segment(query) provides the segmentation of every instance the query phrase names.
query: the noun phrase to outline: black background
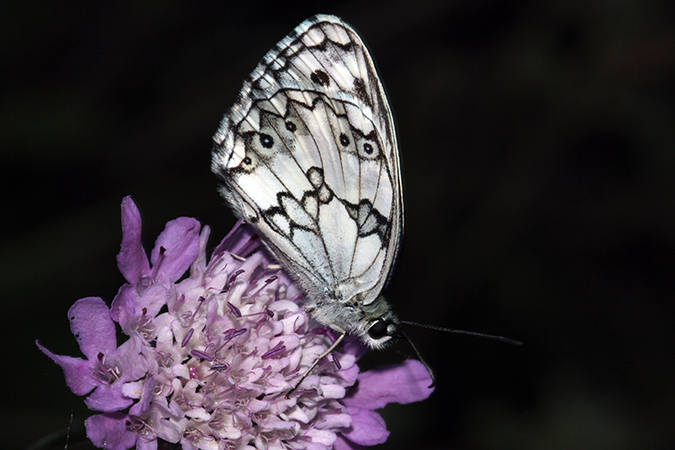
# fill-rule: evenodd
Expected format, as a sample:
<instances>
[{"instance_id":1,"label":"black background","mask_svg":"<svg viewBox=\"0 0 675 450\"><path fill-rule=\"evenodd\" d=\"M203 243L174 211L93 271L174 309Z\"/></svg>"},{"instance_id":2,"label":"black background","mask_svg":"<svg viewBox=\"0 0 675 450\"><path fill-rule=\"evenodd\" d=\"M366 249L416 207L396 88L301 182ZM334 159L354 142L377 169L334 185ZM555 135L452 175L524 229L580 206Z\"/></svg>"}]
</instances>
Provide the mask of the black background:
<instances>
[{"instance_id":1,"label":"black background","mask_svg":"<svg viewBox=\"0 0 675 450\"><path fill-rule=\"evenodd\" d=\"M77 424L91 413L65 386L60 369L34 347L36 337L57 353L79 355L65 313L77 298L95 295L111 301L123 280L114 263L120 240L119 205L123 196L132 194L143 212L146 249L150 247L167 220L192 215L213 228L213 246L229 230L235 219L217 195L210 165L211 136L235 98L243 79L269 49L304 19L316 13L336 13L357 28L371 48L396 116L404 177L406 226L401 258L387 296L403 319L504 335L526 341L522 347L416 329L409 333L438 373L439 385L429 401L388 407L382 412L392 433L383 449L665 449L675 447L674 319L675 219L675 7L671 1L487 1L351 1L314 3L221 2L216 4L177 2L15 2L0 11L2 74L0 105L0 293L2 301L2 448L18 449L69 424L71 411ZM410 348L402 343L393 350L366 356L363 367L400 361Z\"/></svg>"}]
</instances>

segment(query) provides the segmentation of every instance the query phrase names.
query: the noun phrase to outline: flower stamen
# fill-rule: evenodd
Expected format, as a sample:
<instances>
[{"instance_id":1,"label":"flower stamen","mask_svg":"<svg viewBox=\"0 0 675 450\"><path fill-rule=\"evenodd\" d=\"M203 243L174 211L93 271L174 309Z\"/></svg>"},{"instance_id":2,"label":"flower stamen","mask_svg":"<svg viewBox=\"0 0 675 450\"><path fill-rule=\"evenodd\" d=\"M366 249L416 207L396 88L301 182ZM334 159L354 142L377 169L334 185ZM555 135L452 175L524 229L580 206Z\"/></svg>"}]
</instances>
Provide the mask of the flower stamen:
<instances>
[{"instance_id":1,"label":"flower stamen","mask_svg":"<svg viewBox=\"0 0 675 450\"><path fill-rule=\"evenodd\" d=\"M190 329L186 335L183 339L181 343L181 347L184 348L185 348L187 344L193 335L194 333L194 328L190 328Z\"/></svg>"},{"instance_id":2,"label":"flower stamen","mask_svg":"<svg viewBox=\"0 0 675 450\"><path fill-rule=\"evenodd\" d=\"M226 304L232 313L235 317L240 318L242 317L242 314L240 310L234 305L228 301Z\"/></svg>"},{"instance_id":3,"label":"flower stamen","mask_svg":"<svg viewBox=\"0 0 675 450\"><path fill-rule=\"evenodd\" d=\"M214 360L210 357L210 356L205 353L198 350L192 350L190 353L191 355L202 359L210 362Z\"/></svg>"},{"instance_id":4,"label":"flower stamen","mask_svg":"<svg viewBox=\"0 0 675 450\"><path fill-rule=\"evenodd\" d=\"M264 353L261 357L262 360L267 359L274 358L280 356L286 351L286 346L282 343L284 342L279 342L275 347Z\"/></svg>"},{"instance_id":5,"label":"flower stamen","mask_svg":"<svg viewBox=\"0 0 675 450\"><path fill-rule=\"evenodd\" d=\"M91 370L92 375L101 382L109 386L113 385L117 381L121 378L121 368L116 364L108 365L104 353L98 353L97 358L97 363Z\"/></svg>"}]
</instances>

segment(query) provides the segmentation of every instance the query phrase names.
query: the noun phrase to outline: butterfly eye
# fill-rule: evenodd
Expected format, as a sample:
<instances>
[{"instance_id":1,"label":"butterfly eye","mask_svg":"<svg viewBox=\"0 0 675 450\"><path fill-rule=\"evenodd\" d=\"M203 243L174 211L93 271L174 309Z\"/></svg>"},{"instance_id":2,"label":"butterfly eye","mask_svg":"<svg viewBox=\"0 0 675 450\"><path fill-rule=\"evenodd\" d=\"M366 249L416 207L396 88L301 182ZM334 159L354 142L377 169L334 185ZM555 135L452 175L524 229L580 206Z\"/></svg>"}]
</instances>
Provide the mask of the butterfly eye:
<instances>
[{"instance_id":1,"label":"butterfly eye","mask_svg":"<svg viewBox=\"0 0 675 450\"><path fill-rule=\"evenodd\" d=\"M369 337L373 339L378 340L388 335L387 332L388 327L388 323L382 319L378 319L368 330Z\"/></svg>"}]
</instances>

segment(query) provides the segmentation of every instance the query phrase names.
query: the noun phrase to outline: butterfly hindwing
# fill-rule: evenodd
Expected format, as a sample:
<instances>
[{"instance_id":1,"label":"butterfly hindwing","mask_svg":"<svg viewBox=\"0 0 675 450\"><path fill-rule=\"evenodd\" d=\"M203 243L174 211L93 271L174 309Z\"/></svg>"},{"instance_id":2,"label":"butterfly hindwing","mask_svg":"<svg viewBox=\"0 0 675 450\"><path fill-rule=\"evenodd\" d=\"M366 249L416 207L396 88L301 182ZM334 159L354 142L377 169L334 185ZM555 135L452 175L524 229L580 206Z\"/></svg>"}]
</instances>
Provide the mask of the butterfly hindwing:
<instances>
[{"instance_id":1,"label":"butterfly hindwing","mask_svg":"<svg viewBox=\"0 0 675 450\"><path fill-rule=\"evenodd\" d=\"M213 169L222 182L221 192L236 212L256 227L264 241L279 260L294 273L310 297L326 297L340 302L359 301L367 305L376 299L388 279L397 254L402 227L402 199L397 146L391 112L372 60L362 40L350 26L334 16L315 16L301 24L266 55L244 84L237 103L225 117L215 137Z\"/></svg>"}]
</instances>

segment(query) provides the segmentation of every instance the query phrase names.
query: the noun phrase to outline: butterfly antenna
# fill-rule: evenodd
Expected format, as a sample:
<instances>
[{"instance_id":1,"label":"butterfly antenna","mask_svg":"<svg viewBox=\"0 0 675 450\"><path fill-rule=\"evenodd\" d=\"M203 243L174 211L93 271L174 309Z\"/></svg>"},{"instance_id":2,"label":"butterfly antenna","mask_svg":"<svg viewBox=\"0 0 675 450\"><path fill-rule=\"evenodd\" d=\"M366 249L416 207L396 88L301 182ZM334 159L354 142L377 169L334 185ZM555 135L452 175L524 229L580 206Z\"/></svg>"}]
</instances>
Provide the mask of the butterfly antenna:
<instances>
[{"instance_id":1,"label":"butterfly antenna","mask_svg":"<svg viewBox=\"0 0 675 450\"><path fill-rule=\"evenodd\" d=\"M426 362L413 342L405 332L404 330L399 327L399 332L401 336L407 340L416 354L419 360L424 366L428 372L431 379L431 383L428 388L434 387L436 381L435 374L433 370L430 365ZM406 322L400 322L403 323L408 323Z\"/></svg>"},{"instance_id":2,"label":"butterfly antenna","mask_svg":"<svg viewBox=\"0 0 675 450\"><path fill-rule=\"evenodd\" d=\"M412 325L433 330L457 334L477 337L504 342L513 345L522 345L523 342L502 336L493 335L482 333L463 330L452 329L430 325L413 322L405 321L400 321L400 323L408 325ZM412 342L408 338L408 340L412 346ZM403 333L406 338L405 333Z\"/></svg>"}]
</instances>

